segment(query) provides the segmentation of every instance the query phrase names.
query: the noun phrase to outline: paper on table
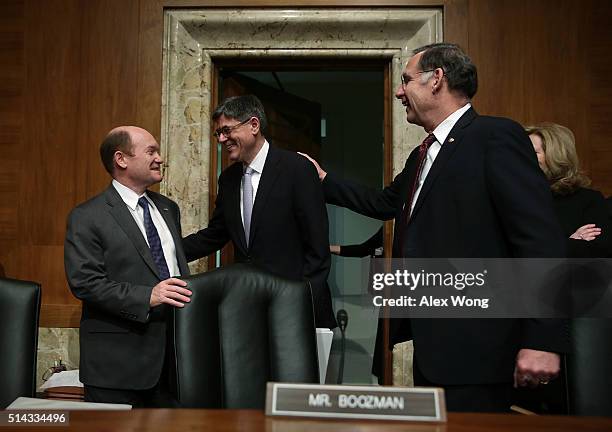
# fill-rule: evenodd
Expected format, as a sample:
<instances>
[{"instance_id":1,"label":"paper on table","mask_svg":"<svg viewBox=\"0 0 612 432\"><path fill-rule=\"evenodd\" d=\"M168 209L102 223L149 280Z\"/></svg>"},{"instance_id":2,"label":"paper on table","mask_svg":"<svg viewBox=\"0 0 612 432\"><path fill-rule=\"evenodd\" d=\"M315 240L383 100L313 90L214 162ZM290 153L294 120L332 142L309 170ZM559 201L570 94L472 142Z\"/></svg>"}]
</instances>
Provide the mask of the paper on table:
<instances>
[{"instance_id":1,"label":"paper on table","mask_svg":"<svg viewBox=\"0 0 612 432\"><path fill-rule=\"evenodd\" d=\"M73 370L71 371L64 371L52 374L48 380L40 387L40 390L44 390L50 388L66 386L83 387L83 385L79 379L79 370Z\"/></svg>"},{"instance_id":2,"label":"paper on table","mask_svg":"<svg viewBox=\"0 0 612 432\"><path fill-rule=\"evenodd\" d=\"M19 397L6 408L8 410L130 410L132 405L122 404L99 403L85 402L81 402L57 400L40 399L23 397Z\"/></svg>"},{"instance_id":3,"label":"paper on table","mask_svg":"<svg viewBox=\"0 0 612 432\"><path fill-rule=\"evenodd\" d=\"M319 366L320 382L322 384L324 384L326 379L326 375L333 337L333 332L328 328L316 328L316 334L318 357Z\"/></svg>"}]
</instances>

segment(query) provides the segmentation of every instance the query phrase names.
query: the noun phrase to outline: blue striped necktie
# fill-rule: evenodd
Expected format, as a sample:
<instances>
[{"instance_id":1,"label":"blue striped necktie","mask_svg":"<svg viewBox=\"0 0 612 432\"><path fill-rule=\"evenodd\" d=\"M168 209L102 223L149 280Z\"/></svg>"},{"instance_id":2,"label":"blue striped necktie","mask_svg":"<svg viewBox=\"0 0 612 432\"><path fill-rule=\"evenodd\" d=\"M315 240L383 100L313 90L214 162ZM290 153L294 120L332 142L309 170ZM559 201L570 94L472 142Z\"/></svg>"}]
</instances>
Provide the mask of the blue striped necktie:
<instances>
[{"instance_id":1,"label":"blue striped necktie","mask_svg":"<svg viewBox=\"0 0 612 432\"><path fill-rule=\"evenodd\" d=\"M144 224L150 250L155 263L158 269L161 280L169 279L170 275L164 255L159 235L151 217L148 200L143 196L139 198L138 203L143 209L144 217Z\"/></svg>"}]
</instances>

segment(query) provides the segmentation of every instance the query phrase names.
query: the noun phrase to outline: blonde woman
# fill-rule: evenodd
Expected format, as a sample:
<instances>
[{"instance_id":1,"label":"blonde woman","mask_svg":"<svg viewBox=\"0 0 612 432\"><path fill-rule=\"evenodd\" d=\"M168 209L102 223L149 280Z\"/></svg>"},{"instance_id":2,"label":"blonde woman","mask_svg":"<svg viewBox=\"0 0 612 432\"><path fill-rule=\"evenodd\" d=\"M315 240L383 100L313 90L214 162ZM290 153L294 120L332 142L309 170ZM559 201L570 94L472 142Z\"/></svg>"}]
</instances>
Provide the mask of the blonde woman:
<instances>
[{"instance_id":1,"label":"blonde woman","mask_svg":"<svg viewBox=\"0 0 612 432\"><path fill-rule=\"evenodd\" d=\"M565 233L568 237L569 257L604 257L612 254L609 240L610 228L604 196L600 192L587 188L590 184L590 180L581 172L575 145L575 139L573 133L566 127L553 123L543 123L533 126L527 126L525 129L534 147L540 167L549 180L554 199L555 209Z\"/></svg>"}]
</instances>

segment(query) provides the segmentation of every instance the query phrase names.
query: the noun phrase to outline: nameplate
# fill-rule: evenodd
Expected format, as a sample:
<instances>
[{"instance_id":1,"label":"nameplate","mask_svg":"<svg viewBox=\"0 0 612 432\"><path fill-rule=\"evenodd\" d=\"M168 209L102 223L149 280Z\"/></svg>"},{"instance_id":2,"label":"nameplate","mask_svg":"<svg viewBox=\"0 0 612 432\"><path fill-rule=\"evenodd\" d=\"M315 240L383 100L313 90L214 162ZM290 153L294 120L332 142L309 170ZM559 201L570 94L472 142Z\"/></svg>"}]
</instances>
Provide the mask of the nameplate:
<instances>
[{"instance_id":1,"label":"nameplate","mask_svg":"<svg viewBox=\"0 0 612 432\"><path fill-rule=\"evenodd\" d=\"M266 415L331 418L360 419L397 420L446 422L446 411L443 388L418 387L362 386L340 385L326 385L279 383L269 382L267 386L266 405Z\"/></svg>"}]
</instances>

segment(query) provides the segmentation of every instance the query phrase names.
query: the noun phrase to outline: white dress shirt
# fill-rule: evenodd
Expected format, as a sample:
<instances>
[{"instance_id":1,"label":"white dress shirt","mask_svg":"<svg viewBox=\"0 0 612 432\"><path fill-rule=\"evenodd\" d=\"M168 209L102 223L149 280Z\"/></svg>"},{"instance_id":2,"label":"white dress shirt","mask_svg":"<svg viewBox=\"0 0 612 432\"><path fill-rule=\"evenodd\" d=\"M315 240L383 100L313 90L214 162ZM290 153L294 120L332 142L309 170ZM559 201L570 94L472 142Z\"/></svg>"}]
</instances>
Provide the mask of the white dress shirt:
<instances>
[{"instance_id":1,"label":"white dress shirt","mask_svg":"<svg viewBox=\"0 0 612 432\"><path fill-rule=\"evenodd\" d=\"M432 133L437 140L429 147L424 165L418 180L417 186L411 205L410 213L412 213L420 192L428 173L436 158L440 150L442 145L446 140L452 129L463 114L472 106L468 103L451 114L436 127Z\"/></svg>"},{"instance_id":2,"label":"white dress shirt","mask_svg":"<svg viewBox=\"0 0 612 432\"><path fill-rule=\"evenodd\" d=\"M266 139L262 147L252 162L248 165L253 171L251 175L251 180L253 188L253 205L256 198L258 187L264 167L267 156L269 149L269 144ZM241 218L244 224L243 185L241 181L240 194L240 204Z\"/></svg>"},{"instance_id":3,"label":"white dress shirt","mask_svg":"<svg viewBox=\"0 0 612 432\"><path fill-rule=\"evenodd\" d=\"M176 256L176 251L174 241L165 221L151 199L147 196L146 192L139 196L136 192L113 179L112 184L122 198L143 235L148 246L148 239L144 223L144 209L137 203L140 197L144 195L149 203L151 218L160 238L163 251L169 272L170 276L180 276L180 272Z\"/></svg>"}]
</instances>

